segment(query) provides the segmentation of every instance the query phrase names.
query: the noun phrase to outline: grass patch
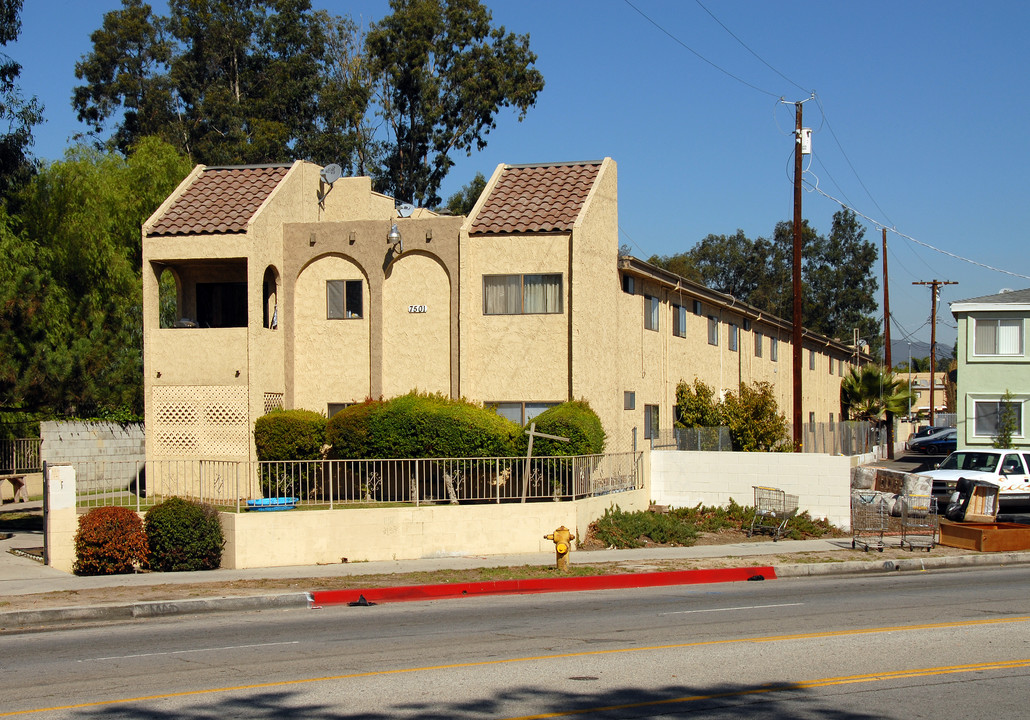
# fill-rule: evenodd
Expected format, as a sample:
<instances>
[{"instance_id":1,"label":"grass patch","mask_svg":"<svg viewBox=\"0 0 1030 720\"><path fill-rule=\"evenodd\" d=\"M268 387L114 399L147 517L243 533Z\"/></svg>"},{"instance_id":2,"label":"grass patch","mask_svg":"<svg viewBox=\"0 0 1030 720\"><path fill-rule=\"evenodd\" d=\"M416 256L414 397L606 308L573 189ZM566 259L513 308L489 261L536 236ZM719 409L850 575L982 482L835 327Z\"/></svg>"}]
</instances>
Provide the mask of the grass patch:
<instances>
[{"instance_id":1,"label":"grass patch","mask_svg":"<svg viewBox=\"0 0 1030 720\"><path fill-rule=\"evenodd\" d=\"M7 512L0 514L0 531L6 532L19 531L34 531L43 532L44 526L42 511L25 511Z\"/></svg>"}]
</instances>

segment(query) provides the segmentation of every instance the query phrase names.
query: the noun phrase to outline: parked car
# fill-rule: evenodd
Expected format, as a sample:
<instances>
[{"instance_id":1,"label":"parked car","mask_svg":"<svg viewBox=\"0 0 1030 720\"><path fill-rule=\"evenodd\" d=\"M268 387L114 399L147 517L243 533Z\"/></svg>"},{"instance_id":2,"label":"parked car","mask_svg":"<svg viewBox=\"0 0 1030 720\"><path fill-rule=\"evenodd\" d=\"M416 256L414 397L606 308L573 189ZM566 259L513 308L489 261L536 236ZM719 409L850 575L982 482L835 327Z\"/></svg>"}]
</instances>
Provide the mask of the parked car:
<instances>
[{"instance_id":1,"label":"parked car","mask_svg":"<svg viewBox=\"0 0 1030 720\"><path fill-rule=\"evenodd\" d=\"M905 450L911 450L914 442L928 438L953 428L946 426L924 426L910 435L905 445Z\"/></svg>"},{"instance_id":2,"label":"parked car","mask_svg":"<svg viewBox=\"0 0 1030 720\"><path fill-rule=\"evenodd\" d=\"M919 474L932 478L933 484L932 492L942 510L950 500L958 479L983 480L999 485L999 501L1001 505L1024 505L1030 503L1030 474L1027 470L1030 465L1030 451L1022 451L985 448L976 450L967 449L953 452L934 470Z\"/></svg>"},{"instance_id":3,"label":"parked car","mask_svg":"<svg viewBox=\"0 0 1030 720\"><path fill-rule=\"evenodd\" d=\"M926 437L918 439L912 443L911 451L928 454L946 455L957 450L957 430L952 427L942 432Z\"/></svg>"}]
</instances>

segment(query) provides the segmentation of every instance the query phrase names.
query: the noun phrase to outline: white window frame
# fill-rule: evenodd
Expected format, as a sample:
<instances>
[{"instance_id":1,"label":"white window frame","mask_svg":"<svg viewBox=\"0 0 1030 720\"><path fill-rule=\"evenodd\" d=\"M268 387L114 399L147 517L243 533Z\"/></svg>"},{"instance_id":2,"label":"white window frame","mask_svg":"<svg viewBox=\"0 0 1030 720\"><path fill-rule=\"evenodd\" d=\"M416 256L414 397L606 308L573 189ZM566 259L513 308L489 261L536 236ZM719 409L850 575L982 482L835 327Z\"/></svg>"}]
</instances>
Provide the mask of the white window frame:
<instances>
[{"instance_id":1,"label":"white window frame","mask_svg":"<svg viewBox=\"0 0 1030 720\"><path fill-rule=\"evenodd\" d=\"M1024 355L1024 322L1022 318L977 317L973 319L973 332L972 353L973 357L1020 357ZM1003 352L1003 344L1009 345ZM992 345L993 351L985 346ZM987 337L989 330L992 337ZM1015 337L1002 337L1010 335ZM1011 346L1014 340L1015 346Z\"/></svg>"},{"instance_id":2,"label":"white window frame","mask_svg":"<svg viewBox=\"0 0 1030 720\"><path fill-rule=\"evenodd\" d=\"M714 346L719 346L719 322L718 317L711 315L708 318L708 344Z\"/></svg>"},{"instance_id":3,"label":"white window frame","mask_svg":"<svg viewBox=\"0 0 1030 720\"><path fill-rule=\"evenodd\" d=\"M770 360L773 362L778 362L778 338L774 337L770 337Z\"/></svg>"},{"instance_id":4,"label":"white window frame","mask_svg":"<svg viewBox=\"0 0 1030 720\"><path fill-rule=\"evenodd\" d=\"M757 359L763 357L763 333L756 331L754 334L754 355Z\"/></svg>"},{"instance_id":5,"label":"white window frame","mask_svg":"<svg viewBox=\"0 0 1030 720\"><path fill-rule=\"evenodd\" d=\"M686 320L687 310L685 306L677 304L673 304L673 336L686 338Z\"/></svg>"},{"instance_id":6,"label":"white window frame","mask_svg":"<svg viewBox=\"0 0 1030 720\"><path fill-rule=\"evenodd\" d=\"M739 334L739 328L736 324L728 323L728 340L727 338L729 352L738 352Z\"/></svg>"},{"instance_id":7,"label":"white window frame","mask_svg":"<svg viewBox=\"0 0 1030 720\"><path fill-rule=\"evenodd\" d=\"M1002 403L1002 398L996 397L986 398L988 397L974 398L969 398L972 412L970 419L973 430L973 436L979 438L993 438L997 431L997 423L1000 418L1000 407ZM1015 409L1017 429L1013 433L1012 438L1024 438L1023 417L1025 398L1016 396L1012 398L1011 402ZM987 406L994 406L994 412L987 411ZM986 424L993 415L993 424ZM980 411L981 406L985 409Z\"/></svg>"}]
</instances>

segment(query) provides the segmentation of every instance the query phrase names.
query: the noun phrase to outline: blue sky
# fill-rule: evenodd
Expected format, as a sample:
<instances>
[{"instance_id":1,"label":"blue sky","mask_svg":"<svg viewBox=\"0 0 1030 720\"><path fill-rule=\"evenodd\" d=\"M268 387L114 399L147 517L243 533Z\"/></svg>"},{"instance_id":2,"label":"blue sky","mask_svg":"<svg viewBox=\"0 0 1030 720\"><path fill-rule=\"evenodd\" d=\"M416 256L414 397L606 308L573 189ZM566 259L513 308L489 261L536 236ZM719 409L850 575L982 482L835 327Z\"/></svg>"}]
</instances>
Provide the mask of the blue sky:
<instances>
[{"instance_id":1,"label":"blue sky","mask_svg":"<svg viewBox=\"0 0 1030 720\"><path fill-rule=\"evenodd\" d=\"M1026 248L1030 205L1025 199L1030 177L1030 80L1027 75L1030 4L1019 2L839 2L790 4L734 0L566 0L486 0L496 23L529 36L547 85L523 123L503 112L484 152L458 157L441 195L452 194L481 170L488 177L497 164L613 158L618 164L620 240L640 258L684 252L708 234L731 234L741 228L748 237L771 236L775 223L792 217L793 105L815 91L817 98L804 105L804 124L813 128L813 154L806 173L808 183L887 227L893 338L929 342L930 290L911 283L936 279L959 282L942 290L936 337L950 348L956 334L947 302L1030 286ZM89 34L101 25L103 13L121 6L117 0L27 0L22 13L22 36L7 52L22 64L21 89L45 102L47 123L35 131L37 157L58 160L80 127L70 106L76 60L91 49ZM387 2L314 0L313 5L369 22L389 12ZM827 233L838 204L814 190L803 195L804 215L819 232ZM881 245L880 227L863 218L867 239Z\"/></svg>"}]
</instances>

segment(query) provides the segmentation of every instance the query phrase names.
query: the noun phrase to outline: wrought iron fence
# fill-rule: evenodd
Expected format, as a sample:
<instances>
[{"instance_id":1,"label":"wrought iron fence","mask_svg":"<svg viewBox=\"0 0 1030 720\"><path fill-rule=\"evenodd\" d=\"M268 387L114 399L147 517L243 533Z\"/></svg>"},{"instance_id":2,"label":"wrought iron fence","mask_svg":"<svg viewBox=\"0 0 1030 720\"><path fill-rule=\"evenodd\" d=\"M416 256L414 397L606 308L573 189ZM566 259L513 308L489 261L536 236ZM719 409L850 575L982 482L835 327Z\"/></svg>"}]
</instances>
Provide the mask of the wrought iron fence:
<instances>
[{"instance_id":1,"label":"wrought iron fence","mask_svg":"<svg viewBox=\"0 0 1030 720\"><path fill-rule=\"evenodd\" d=\"M41 471L40 445L42 441L38 438L21 438L8 440L0 440L0 474L32 473Z\"/></svg>"},{"instance_id":2,"label":"wrought iron fence","mask_svg":"<svg viewBox=\"0 0 1030 720\"><path fill-rule=\"evenodd\" d=\"M868 422L846 421L833 423L805 423L802 432L802 452L854 455L870 452L885 441L884 431ZM656 450L707 451L729 451L733 449L728 427L709 427L705 428L675 428L663 431L651 440L651 448ZM787 437L792 438L791 426L788 422ZM789 440L784 447L790 448Z\"/></svg>"},{"instance_id":3,"label":"wrought iron fence","mask_svg":"<svg viewBox=\"0 0 1030 720\"><path fill-rule=\"evenodd\" d=\"M179 496L206 502L225 510L246 510L248 501L272 498L289 498L288 504L327 507L382 504L496 503L549 500L571 500L643 488L640 452L551 458L488 458L261 462L202 460L152 461L145 463L76 462L77 505L81 508L120 504L142 511L168 497Z\"/></svg>"}]
</instances>

